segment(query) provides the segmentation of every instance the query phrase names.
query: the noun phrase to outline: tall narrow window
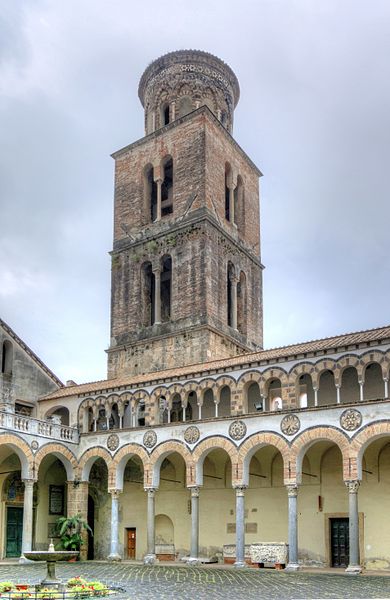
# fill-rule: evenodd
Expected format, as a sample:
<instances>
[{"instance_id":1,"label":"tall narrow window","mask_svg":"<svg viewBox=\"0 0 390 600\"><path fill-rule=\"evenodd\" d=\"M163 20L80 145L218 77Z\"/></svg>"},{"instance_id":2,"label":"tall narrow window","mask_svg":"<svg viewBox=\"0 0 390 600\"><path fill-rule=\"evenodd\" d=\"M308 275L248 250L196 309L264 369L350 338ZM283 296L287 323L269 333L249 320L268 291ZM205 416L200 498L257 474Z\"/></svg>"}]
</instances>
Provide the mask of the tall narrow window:
<instances>
[{"instance_id":1,"label":"tall narrow window","mask_svg":"<svg viewBox=\"0 0 390 600\"><path fill-rule=\"evenodd\" d=\"M163 162L163 167L164 177L161 190L161 216L163 217L173 213L173 163L172 158L168 158Z\"/></svg>"},{"instance_id":2,"label":"tall narrow window","mask_svg":"<svg viewBox=\"0 0 390 600\"><path fill-rule=\"evenodd\" d=\"M13 348L12 343L8 340L3 341L2 349L1 372L6 375L12 375L13 361Z\"/></svg>"},{"instance_id":3,"label":"tall narrow window","mask_svg":"<svg viewBox=\"0 0 390 600\"><path fill-rule=\"evenodd\" d=\"M164 126L170 123L170 107L168 103L164 103L161 109L161 125Z\"/></svg>"},{"instance_id":4,"label":"tall narrow window","mask_svg":"<svg viewBox=\"0 0 390 600\"><path fill-rule=\"evenodd\" d=\"M225 169L225 216L226 220L230 221L231 214L230 205L230 190L231 172L230 165L226 162Z\"/></svg>"},{"instance_id":5,"label":"tall narrow window","mask_svg":"<svg viewBox=\"0 0 390 600\"><path fill-rule=\"evenodd\" d=\"M162 260L161 285L161 318L162 322L169 321L171 316L171 300L172 278L172 260L170 256L165 256Z\"/></svg>"},{"instance_id":6,"label":"tall narrow window","mask_svg":"<svg viewBox=\"0 0 390 600\"><path fill-rule=\"evenodd\" d=\"M149 163L144 170L144 189L145 209L145 213L148 214L151 221L155 221L157 217L157 185L153 177L153 166Z\"/></svg>"},{"instance_id":7,"label":"tall narrow window","mask_svg":"<svg viewBox=\"0 0 390 600\"><path fill-rule=\"evenodd\" d=\"M236 187L234 191L234 221L239 231L243 232L244 224L244 210L245 208L244 203L244 199L243 180L239 174L237 178L237 183Z\"/></svg>"},{"instance_id":8,"label":"tall narrow window","mask_svg":"<svg viewBox=\"0 0 390 600\"><path fill-rule=\"evenodd\" d=\"M237 327L240 332L245 335L247 334L247 303L246 282L246 278L245 274L241 271L237 287Z\"/></svg>"},{"instance_id":9,"label":"tall narrow window","mask_svg":"<svg viewBox=\"0 0 390 600\"><path fill-rule=\"evenodd\" d=\"M152 270L152 264L149 262L143 264L141 269L142 281L142 302L143 322L144 326L149 326L154 324L155 318L155 279Z\"/></svg>"},{"instance_id":10,"label":"tall narrow window","mask_svg":"<svg viewBox=\"0 0 390 600\"><path fill-rule=\"evenodd\" d=\"M233 269L234 269L233 265L229 261L227 271L227 322L228 326L233 326L233 304L232 292L233 280L232 282L233 274Z\"/></svg>"}]
</instances>

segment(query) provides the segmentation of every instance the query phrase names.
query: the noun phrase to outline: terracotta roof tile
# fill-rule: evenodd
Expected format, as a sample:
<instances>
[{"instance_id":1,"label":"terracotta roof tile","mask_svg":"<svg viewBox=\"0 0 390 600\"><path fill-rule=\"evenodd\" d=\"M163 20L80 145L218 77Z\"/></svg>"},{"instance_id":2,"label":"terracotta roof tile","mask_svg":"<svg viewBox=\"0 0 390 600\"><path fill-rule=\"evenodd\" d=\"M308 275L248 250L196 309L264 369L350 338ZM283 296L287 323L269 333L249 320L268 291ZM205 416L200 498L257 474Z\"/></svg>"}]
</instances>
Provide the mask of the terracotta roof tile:
<instances>
[{"instance_id":1,"label":"terracotta roof tile","mask_svg":"<svg viewBox=\"0 0 390 600\"><path fill-rule=\"evenodd\" d=\"M208 371L263 361L282 358L289 358L293 356L354 345L383 340L390 337L390 325L379 328L335 336L261 351L254 353L248 353L232 358L224 359L156 372L93 382L74 386L67 386L40 399L43 400L92 393L119 387L141 387L157 380L177 378L183 376L189 376Z\"/></svg>"}]
</instances>

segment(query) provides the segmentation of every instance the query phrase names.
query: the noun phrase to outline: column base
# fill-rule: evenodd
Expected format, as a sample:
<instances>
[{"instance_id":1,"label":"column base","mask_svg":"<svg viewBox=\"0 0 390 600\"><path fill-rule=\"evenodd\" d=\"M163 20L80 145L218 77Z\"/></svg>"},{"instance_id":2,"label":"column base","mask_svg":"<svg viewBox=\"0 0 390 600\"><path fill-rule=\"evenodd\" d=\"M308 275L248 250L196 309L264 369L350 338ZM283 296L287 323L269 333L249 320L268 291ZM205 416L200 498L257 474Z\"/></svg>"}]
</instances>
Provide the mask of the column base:
<instances>
[{"instance_id":1,"label":"column base","mask_svg":"<svg viewBox=\"0 0 390 600\"><path fill-rule=\"evenodd\" d=\"M284 571L285 572L295 572L299 570L300 570L300 565L297 563L288 563L285 568Z\"/></svg>"},{"instance_id":2,"label":"column base","mask_svg":"<svg viewBox=\"0 0 390 600\"><path fill-rule=\"evenodd\" d=\"M243 561L236 561L233 565L234 568L245 568L247 566L245 562Z\"/></svg>"},{"instance_id":3,"label":"column base","mask_svg":"<svg viewBox=\"0 0 390 600\"><path fill-rule=\"evenodd\" d=\"M201 561L196 557L190 557L186 562L187 565L190 566L196 566L201 564Z\"/></svg>"},{"instance_id":4,"label":"column base","mask_svg":"<svg viewBox=\"0 0 390 600\"><path fill-rule=\"evenodd\" d=\"M144 557L143 561L145 565L151 565L155 564L157 559L155 554L148 554Z\"/></svg>"},{"instance_id":5,"label":"column base","mask_svg":"<svg viewBox=\"0 0 390 600\"><path fill-rule=\"evenodd\" d=\"M359 565L349 565L345 570L346 573L352 575L358 575L362 573L362 567Z\"/></svg>"},{"instance_id":6,"label":"column base","mask_svg":"<svg viewBox=\"0 0 390 600\"><path fill-rule=\"evenodd\" d=\"M116 553L111 553L107 558L108 561L113 562L120 562L122 559L120 555Z\"/></svg>"}]
</instances>

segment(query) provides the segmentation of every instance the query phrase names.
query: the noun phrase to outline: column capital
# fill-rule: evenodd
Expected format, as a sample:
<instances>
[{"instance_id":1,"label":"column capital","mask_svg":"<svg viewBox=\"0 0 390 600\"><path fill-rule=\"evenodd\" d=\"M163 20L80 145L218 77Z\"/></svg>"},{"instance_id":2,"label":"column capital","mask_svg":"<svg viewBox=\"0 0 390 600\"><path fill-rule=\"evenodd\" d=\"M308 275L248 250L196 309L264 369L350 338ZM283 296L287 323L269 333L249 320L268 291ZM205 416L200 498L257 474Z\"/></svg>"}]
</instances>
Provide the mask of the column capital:
<instances>
[{"instance_id":1,"label":"column capital","mask_svg":"<svg viewBox=\"0 0 390 600\"><path fill-rule=\"evenodd\" d=\"M24 484L25 488L32 488L37 480L29 478L25 478L27 479L22 479L22 480Z\"/></svg>"},{"instance_id":2,"label":"column capital","mask_svg":"<svg viewBox=\"0 0 390 600\"><path fill-rule=\"evenodd\" d=\"M197 498L199 497L200 487L198 486L188 486L188 488L191 493L191 497Z\"/></svg>"},{"instance_id":3,"label":"column capital","mask_svg":"<svg viewBox=\"0 0 390 600\"><path fill-rule=\"evenodd\" d=\"M245 494L245 490L246 490L248 486L246 485L239 484L237 485L233 485L233 490L234 488L236 492L236 496L244 496Z\"/></svg>"},{"instance_id":4,"label":"column capital","mask_svg":"<svg viewBox=\"0 0 390 600\"><path fill-rule=\"evenodd\" d=\"M360 481L358 480L350 480L348 481L344 481L345 484L348 490L349 494L357 494L360 485Z\"/></svg>"},{"instance_id":5,"label":"column capital","mask_svg":"<svg viewBox=\"0 0 390 600\"><path fill-rule=\"evenodd\" d=\"M119 498L119 496L123 491L122 489L118 489L114 488L116 489L109 489L108 491L114 499L115 498Z\"/></svg>"},{"instance_id":6,"label":"column capital","mask_svg":"<svg viewBox=\"0 0 390 600\"><path fill-rule=\"evenodd\" d=\"M154 182L161 185L163 182L163 180L161 176L157 176L159 177L154 178Z\"/></svg>"},{"instance_id":7,"label":"column capital","mask_svg":"<svg viewBox=\"0 0 390 600\"><path fill-rule=\"evenodd\" d=\"M146 493L147 493L149 497L154 497L155 494L158 490L158 488L152 487L145 487L144 489Z\"/></svg>"},{"instance_id":8,"label":"column capital","mask_svg":"<svg viewBox=\"0 0 390 600\"><path fill-rule=\"evenodd\" d=\"M298 485L296 484L288 484L286 486L288 497L297 497L298 493Z\"/></svg>"}]
</instances>

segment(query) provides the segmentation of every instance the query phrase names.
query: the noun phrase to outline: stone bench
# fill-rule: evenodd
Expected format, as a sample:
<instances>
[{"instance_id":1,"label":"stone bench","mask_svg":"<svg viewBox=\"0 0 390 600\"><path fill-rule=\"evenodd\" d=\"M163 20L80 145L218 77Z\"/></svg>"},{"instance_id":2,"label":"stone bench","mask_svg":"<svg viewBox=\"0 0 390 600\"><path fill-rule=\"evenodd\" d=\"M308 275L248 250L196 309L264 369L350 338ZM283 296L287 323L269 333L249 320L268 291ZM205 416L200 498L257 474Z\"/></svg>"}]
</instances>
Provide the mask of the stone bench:
<instances>
[{"instance_id":1,"label":"stone bench","mask_svg":"<svg viewBox=\"0 0 390 600\"><path fill-rule=\"evenodd\" d=\"M174 544L156 544L155 546L155 550L156 558L160 561L175 561L176 559L176 555L175 548Z\"/></svg>"},{"instance_id":2,"label":"stone bench","mask_svg":"<svg viewBox=\"0 0 390 600\"><path fill-rule=\"evenodd\" d=\"M285 567L288 561L288 544L281 542L266 542L262 543L250 544L250 556L251 562L259 565L259 567L269 566L273 566L278 569Z\"/></svg>"}]
</instances>

